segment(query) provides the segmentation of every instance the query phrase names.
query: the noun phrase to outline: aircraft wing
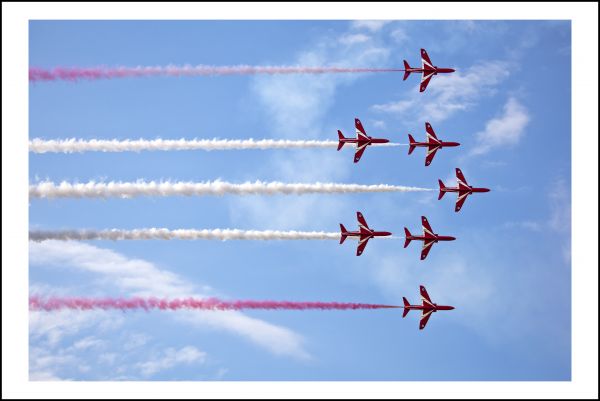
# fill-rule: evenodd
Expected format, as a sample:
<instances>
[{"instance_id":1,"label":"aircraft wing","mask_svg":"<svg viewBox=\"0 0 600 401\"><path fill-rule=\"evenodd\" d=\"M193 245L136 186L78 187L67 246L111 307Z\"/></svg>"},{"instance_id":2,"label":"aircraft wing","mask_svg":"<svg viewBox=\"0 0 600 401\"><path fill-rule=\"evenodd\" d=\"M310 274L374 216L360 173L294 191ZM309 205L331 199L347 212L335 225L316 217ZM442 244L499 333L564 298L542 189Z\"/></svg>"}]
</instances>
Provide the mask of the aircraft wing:
<instances>
[{"instance_id":1,"label":"aircraft wing","mask_svg":"<svg viewBox=\"0 0 600 401\"><path fill-rule=\"evenodd\" d=\"M368 242L371 237L369 236L362 236L362 234L359 238L359 242L357 247L356 256L360 256L363 252Z\"/></svg>"},{"instance_id":2,"label":"aircraft wing","mask_svg":"<svg viewBox=\"0 0 600 401\"><path fill-rule=\"evenodd\" d=\"M426 258L434 243L434 241L432 240L426 240L423 242L423 246L421 254L421 260L423 260Z\"/></svg>"},{"instance_id":3,"label":"aircraft wing","mask_svg":"<svg viewBox=\"0 0 600 401\"><path fill-rule=\"evenodd\" d=\"M439 143L439 141L430 123L426 121L425 126L427 134L428 142L431 143Z\"/></svg>"},{"instance_id":4,"label":"aircraft wing","mask_svg":"<svg viewBox=\"0 0 600 401\"><path fill-rule=\"evenodd\" d=\"M421 49L422 68L425 69L432 69L434 68L432 63L425 49Z\"/></svg>"},{"instance_id":5,"label":"aircraft wing","mask_svg":"<svg viewBox=\"0 0 600 401\"><path fill-rule=\"evenodd\" d=\"M432 78L434 74L433 72L425 71L424 71L422 76L422 80L420 86L420 92L424 92L429 83Z\"/></svg>"},{"instance_id":6,"label":"aircraft wing","mask_svg":"<svg viewBox=\"0 0 600 401\"><path fill-rule=\"evenodd\" d=\"M355 118L355 123L356 133L357 139L366 140L368 140L369 139L362 125L361 121L357 118Z\"/></svg>"},{"instance_id":7,"label":"aircraft wing","mask_svg":"<svg viewBox=\"0 0 600 401\"><path fill-rule=\"evenodd\" d=\"M424 329L430 317L433 312L433 310L427 310L429 311L424 310L423 311L420 321L419 329L422 330Z\"/></svg>"},{"instance_id":8,"label":"aircraft wing","mask_svg":"<svg viewBox=\"0 0 600 401\"><path fill-rule=\"evenodd\" d=\"M457 182L459 185L460 187L461 183L463 186L468 186L467 180L465 178L462 172L459 168L456 168L456 174Z\"/></svg>"},{"instance_id":9,"label":"aircraft wing","mask_svg":"<svg viewBox=\"0 0 600 401\"><path fill-rule=\"evenodd\" d=\"M370 232L371 231L364 217L361 212L357 212L357 219L359 227L359 228L361 231L366 230Z\"/></svg>"},{"instance_id":10,"label":"aircraft wing","mask_svg":"<svg viewBox=\"0 0 600 401\"><path fill-rule=\"evenodd\" d=\"M469 194L468 192L464 192L464 193L459 192L459 193L455 207L455 212L459 212L461 209Z\"/></svg>"},{"instance_id":11,"label":"aircraft wing","mask_svg":"<svg viewBox=\"0 0 600 401\"><path fill-rule=\"evenodd\" d=\"M426 288L422 285L421 284L420 289L421 298L424 304L428 304L430 306L434 306L432 301L431 301L430 297L427 292Z\"/></svg>"},{"instance_id":12,"label":"aircraft wing","mask_svg":"<svg viewBox=\"0 0 600 401\"><path fill-rule=\"evenodd\" d=\"M433 231L429 223L427 218L424 216L422 216L422 225L424 236L426 236L433 237L434 235Z\"/></svg>"},{"instance_id":13,"label":"aircraft wing","mask_svg":"<svg viewBox=\"0 0 600 401\"><path fill-rule=\"evenodd\" d=\"M358 146L354 157L354 163L357 163L361 158L367 146L367 143L363 143L363 144Z\"/></svg>"},{"instance_id":14,"label":"aircraft wing","mask_svg":"<svg viewBox=\"0 0 600 401\"><path fill-rule=\"evenodd\" d=\"M441 146L433 144L435 145L429 145L427 149L427 153L425 161L425 166L429 166L433 160L436 153L440 147Z\"/></svg>"}]
</instances>

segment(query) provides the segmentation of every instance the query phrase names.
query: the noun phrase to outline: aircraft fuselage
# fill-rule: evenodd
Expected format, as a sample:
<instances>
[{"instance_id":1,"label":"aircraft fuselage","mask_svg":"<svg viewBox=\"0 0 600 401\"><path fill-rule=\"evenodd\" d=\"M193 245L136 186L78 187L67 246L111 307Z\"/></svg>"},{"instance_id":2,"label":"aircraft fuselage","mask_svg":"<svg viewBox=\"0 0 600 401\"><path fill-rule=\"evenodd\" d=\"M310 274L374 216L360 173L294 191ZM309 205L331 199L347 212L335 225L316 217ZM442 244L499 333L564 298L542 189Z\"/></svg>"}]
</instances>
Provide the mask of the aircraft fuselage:
<instances>
[{"instance_id":1,"label":"aircraft fuselage","mask_svg":"<svg viewBox=\"0 0 600 401\"><path fill-rule=\"evenodd\" d=\"M414 68L407 68L405 71L412 73L428 73L426 74L433 72L434 75L437 75L439 73L450 73L455 72L455 69L449 68L444 68L434 67L434 69Z\"/></svg>"},{"instance_id":2,"label":"aircraft fuselage","mask_svg":"<svg viewBox=\"0 0 600 401\"><path fill-rule=\"evenodd\" d=\"M456 238L452 236L447 236L437 235L437 234L433 236L408 236L405 238L409 240L426 241L433 241L437 243L437 242L442 241L452 241L456 240Z\"/></svg>"},{"instance_id":3,"label":"aircraft fuselage","mask_svg":"<svg viewBox=\"0 0 600 401\"><path fill-rule=\"evenodd\" d=\"M456 142L450 142L440 141L439 143L419 142L414 142L410 145L417 147L424 147L437 146L441 148L446 147L453 147L460 146L460 143Z\"/></svg>"},{"instance_id":4,"label":"aircraft fuselage","mask_svg":"<svg viewBox=\"0 0 600 401\"><path fill-rule=\"evenodd\" d=\"M374 144L379 144L388 143L389 141L388 139L378 138L369 138L368 140L364 140L355 138L343 138L345 139L341 139L338 141L345 143L355 143L359 145L359 146L365 144L369 145Z\"/></svg>"},{"instance_id":5,"label":"aircraft fuselage","mask_svg":"<svg viewBox=\"0 0 600 401\"><path fill-rule=\"evenodd\" d=\"M348 236L367 237L371 238L376 237L378 237L389 236L393 234L391 232L383 231L373 231L369 232L353 231L349 231L344 234Z\"/></svg>"},{"instance_id":6,"label":"aircraft fuselage","mask_svg":"<svg viewBox=\"0 0 600 401\"><path fill-rule=\"evenodd\" d=\"M433 310L433 312L435 312L439 310L451 310L456 309L452 306L433 304L433 306L430 305L426 303L422 305L406 305L405 304L404 309L415 310L427 310L425 311Z\"/></svg>"},{"instance_id":7,"label":"aircraft fuselage","mask_svg":"<svg viewBox=\"0 0 600 401\"><path fill-rule=\"evenodd\" d=\"M487 188L468 187L470 188L466 189L468 188L452 187L445 187L440 190L443 192L456 192L461 194L464 193L481 193L488 192L491 190Z\"/></svg>"}]
</instances>

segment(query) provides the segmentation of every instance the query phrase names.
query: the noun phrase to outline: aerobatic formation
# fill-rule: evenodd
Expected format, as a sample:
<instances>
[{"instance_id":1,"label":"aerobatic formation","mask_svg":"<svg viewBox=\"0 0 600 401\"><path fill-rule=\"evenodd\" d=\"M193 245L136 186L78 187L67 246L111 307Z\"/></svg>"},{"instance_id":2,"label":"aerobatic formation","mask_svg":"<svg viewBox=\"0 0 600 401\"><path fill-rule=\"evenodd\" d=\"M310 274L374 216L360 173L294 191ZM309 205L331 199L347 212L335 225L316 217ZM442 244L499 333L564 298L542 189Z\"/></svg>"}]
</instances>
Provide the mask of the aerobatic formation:
<instances>
[{"instance_id":1,"label":"aerobatic formation","mask_svg":"<svg viewBox=\"0 0 600 401\"><path fill-rule=\"evenodd\" d=\"M408 133L408 143L394 143L389 139L369 136L360 120L355 118L355 137L346 137L338 130L338 140L214 139L190 139L168 140L158 139L116 140L78 139L46 140L35 138L29 142L30 151L36 153L56 153L149 151L290 149L315 148L342 150L345 144L355 145L353 163L359 163L367 147L390 147L407 146L409 155L418 147L426 148L425 167L430 166L438 150L447 147L456 147L461 144L439 139L430 123L425 121L426 142L418 142ZM205 182L139 182L75 183L62 182L58 184L46 181L29 186L29 198L105 198L109 197L130 198L141 196L271 195L280 194L287 195L401 192L435 192L439 189L380 184L314 183L248 182L238 184L219 181ZM306 231L268 231L225 229L174 229L158 228L94 230L29 230L29 241L63 240L169 240L173 239L194 240L338 240L341 245L348 238L357 239L356 256L361 256L370 240L377 237L398 238L404 239L404 249L413 241L423 241L420 259L425 260L435 243L456 240L454 236L435 234L426 216L421 216L423 235L414 235L405 227L403 237L394 237L390 231L378 231L371 228L360 210L356 214L358 231L349 231L340 222L340 232ZM270 301L228 301L211 298L194 299L51 297L47 298L31 295L29 302L30 310L47 312L65 309L90 310L96 309L137 310L228 310L267 309L304 310L308 309L341 310L403 308L403 319L410 310L422 310L419 329L424 329L433 313L455 307L433 303L425 287L420 285L422 304L413 305L403 296L403 306L362 303ZM424 92L435 75L455 72L454 68L443 68L433 65L425 49L421 49L421 68L411 67L405 59L403 69L379 68L233 66L200 66L64 68L58 67L53 69L29 68L29 82L64 80L72 81L159 76L183 76L273 74L322 74L404 72L403 82L413 73L422 73L419 91ZM469 195L491 190L469 185L460 168L455 168L457 187L446 187L440 178L438 201L448 192L458 193L454 212L460 211Z\"/></svg>"}]
</instances>

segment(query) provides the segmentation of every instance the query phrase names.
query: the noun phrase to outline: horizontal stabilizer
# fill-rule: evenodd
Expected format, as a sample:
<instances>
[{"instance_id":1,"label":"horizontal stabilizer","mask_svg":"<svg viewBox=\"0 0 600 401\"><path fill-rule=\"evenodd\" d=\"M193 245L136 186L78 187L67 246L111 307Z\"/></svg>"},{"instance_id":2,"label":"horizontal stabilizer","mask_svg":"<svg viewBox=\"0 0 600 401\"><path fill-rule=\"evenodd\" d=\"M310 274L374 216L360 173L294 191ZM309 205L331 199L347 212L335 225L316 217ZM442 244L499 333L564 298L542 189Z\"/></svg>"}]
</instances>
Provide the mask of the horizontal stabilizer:
<instances>
[{"instance_id":1,"label":"horizontal stabilizer","mask_svg":"<svg viewBox=\"0 0 600 401\"><path fill-rule=\"evenodd\" d=\"M408 133L409 141L409 148L408 153L409 155L413 152L415 148L415 144L416 142L410 133L409 135Z\"/></svg>"},{"instance_id":2,"label":"horizontal stabilizer","mask_svg":"<svg viewBox=\"0 0 600 401\"><path fill-rule=\"evenodd\" d=\"M340 244L341 244L346 240L347 236L347 231L343 224L340 224L341 236L340 240Z\"/></svg>"},{"instance_id":3,"label":"horizontal stabilizer","mask_svg":"<svg viewBox=\"0 0 600 401\"><path fill-rule=\"evenodd\" d=\"M339 151L343 146L345 142L343 141L345 138L340 130L336 131L338 132L339 141L337 149Z\"/></svg>"},{"instance_id":4,"label":"horizontal stabilizer","mask_svg":"<svg viewBox=\"0 0 600 401\"><path fill-rule=\"evenodd\" d=\"M441 200L443 197L445 193L446 192L442 190L445 189L445 186L441 180L438 180L439 184L440 191L439 192L438 200Z\"/></svg>"},{"instance_id":5,"label":"horizontal stabilizer","mask_svg":"<svg viewBox=\"0 0 600 401\"><path fill-rule=\"evenodd\" d=\"M410 236L411 238L411 234L409 230L405 227L404 229L405 235L405 239L404 248L405 248L409 245L411 241Z\"/></svg>"},{"instance_id":6,"label":"horizontal stabilizer","mask_svg":"<svg viewBox=\"0 0 600 401\"><path fill-rule=\"evenodd\" d=\"M410 66L406 60L404 60L404 67L405 71L404 73L403 80L406 80L409 76L411 72L409 71L407 71L411 68Z\"/></svg>"}]
</instances>

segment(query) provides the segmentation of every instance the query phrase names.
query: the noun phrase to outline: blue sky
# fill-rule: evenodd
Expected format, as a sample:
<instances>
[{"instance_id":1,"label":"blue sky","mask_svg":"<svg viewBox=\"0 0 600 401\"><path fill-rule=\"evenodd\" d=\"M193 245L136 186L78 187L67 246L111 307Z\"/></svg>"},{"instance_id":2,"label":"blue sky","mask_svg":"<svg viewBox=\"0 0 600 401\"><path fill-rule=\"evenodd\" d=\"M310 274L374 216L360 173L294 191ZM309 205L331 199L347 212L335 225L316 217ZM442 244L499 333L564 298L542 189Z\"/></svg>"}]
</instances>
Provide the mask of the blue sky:
<instances>
[{"instance_id":1,"label":"blue sky","mask_svg":"<svg viewBox=\"0 0 600 401\"><path fill-rule=\"evenodd\" d=\"M571 265L570 261L571 91L570 23L566 21L301 21L53 22L30 22L30 65L35 67L193 64L314 65L336 64L354 67L397 67L405 59L418 66L420 47L426 48L435 65L457 68L453 75L435 77L424 94L418 92L418 78L391 74L255 76L125 79L75 83L63 82L30 84L30 138L242 138L334 139L337 128L350 135L355 117L360 117L368 133L405 143L408 132L423 140L425 121L430 121L440 138L461 142L461 147L440 150L431 166L425 169L422 149L408 156L405 148L368 149L359 165L353 165L351 151L301 150L95 154L29 154L29 182L143 179L312 182L382 183L435 188L438 178L454 185L454 167L460 167L471 184L489 187L492 193L471 196L459 214L454 213L454 197L417 193L258 197L154 198L94 200L30 200L31 229L160 227L323 230L336 232L339 222L354 228L355 211L361 210L372 227L400 234L404 226L418 233L421 214L427 216L436 232L456 236L458 241L436 245L425 262L420 262L418 243L403 249L401 241L371 241L362 257L355 257L353 246L332 242L104 241L30 244L30 291L39 294L94 295L209 295L232 299L306 300L401 303L402 296L418 302L418 284L425 285L435 302L454 305L457 310L433 315L425 331L419 331L417 312L403 319L397 310L215 313L165 312L30 312L30 379L101 380L569 380L571 376Z\"/></svg>"}]
</instances>

